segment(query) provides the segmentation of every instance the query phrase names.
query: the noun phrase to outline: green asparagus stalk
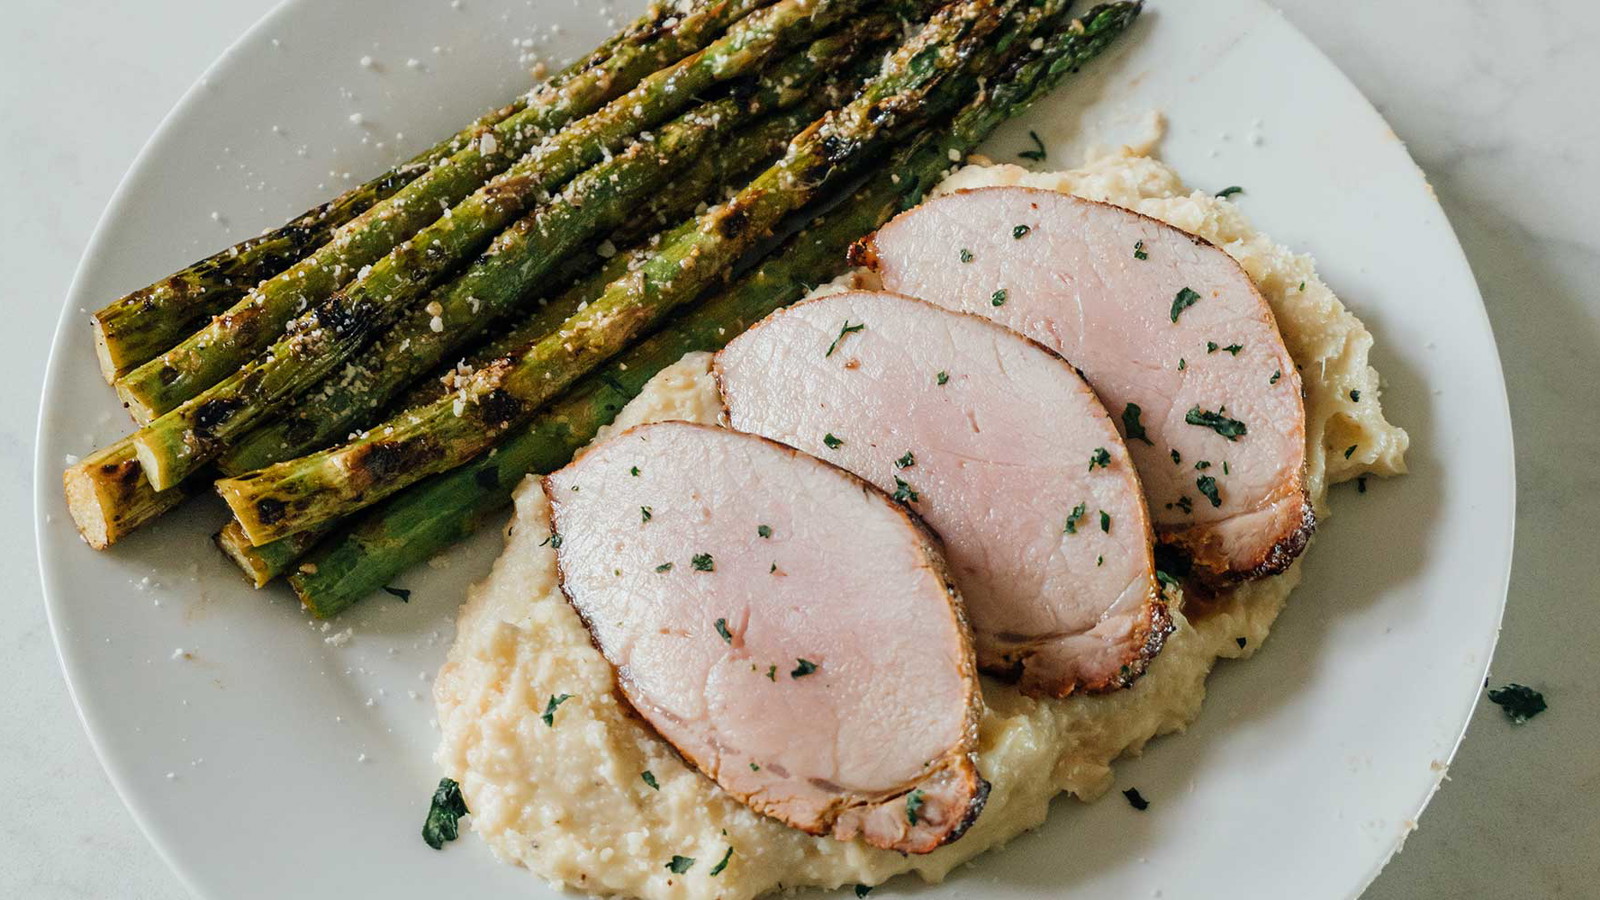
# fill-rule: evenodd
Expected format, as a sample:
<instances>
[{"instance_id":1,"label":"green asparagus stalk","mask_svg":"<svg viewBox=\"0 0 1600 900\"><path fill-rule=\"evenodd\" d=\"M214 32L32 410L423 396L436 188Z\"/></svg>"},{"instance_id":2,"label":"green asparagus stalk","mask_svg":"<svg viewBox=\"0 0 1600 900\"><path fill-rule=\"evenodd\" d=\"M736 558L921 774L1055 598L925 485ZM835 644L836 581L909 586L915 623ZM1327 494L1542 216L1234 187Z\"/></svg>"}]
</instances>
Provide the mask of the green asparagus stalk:
<instances>
[{"instance_id":1,"label":"green asparagus stalk","mask_svg":"<svg viewBox=\"0 0 1600 900\"><path fill-rule=\"evenodd\" d=\"M947 5L889 59L884 68L849 105L830 113L793 140L784 159L762 174L729 203L704 215L696 229L662 248L636 272L613 284L603 296L516 360L504 360L480 370L457 395L407 413L343 447L275 465L257 473L219 481L217 487L254 544L260 544L355 511L423 477L450 469L487 449L579 377L622 349L669 310L697 295L784 218L819 196L834 174L874 154L933 105L937 88L965 69L1007 17L1011 0L957 0Z\"/></svg>"},{"instance_id":2,"label":"green asparagus stalk","mask_svg":"<svg viewBox=\"0 0 1600 900\"><path fill-rule=\"evenodd\" d=\"M758 9L772 0L712 0L705 5L639 29L608 56L561 85L542 88L529 101L527 108L497 124L494 129L338 230L332 240L290 268L255 288L249 295L173 349L140 366L117 382L118 394L141 424L173 409L233 373L277 339L290 319L318 303L385 255L524 156L542 140L623 95L657 72L704 48L753 9Z\"/></svg>"},{"instance_id":3,"label":"green asparagus stalk","mask_svg":"<svg viewBox=\"0 0 1600 900\"><path fill-rule=\"evenodd\" d=\"M526 347L555 328L582 305L598 297L609 283L625 273L631 261L643 258L642 250L614 256L594 275L580 281L510 331L489 343L474 356L472 367ZM259 589L289 571L300 558L334 529L336 522L291 534L256 547L251 544L241 524L231 518L214 538L218 546ZM396 404L396 408L405 409L430 403L449 392L441 378L424 380ZM226 459L219 462L226 472Z\"/></svg>"},{"instance_id":4,"label":"green asparagus stalk","mask_svg":"<svg viewBox=\"0 0 1600 900\"><path fill-rule=\"evenodd\" d=\"M679 219L704 199L720 169L751 164L776 152L797 132L857 84L852 78L835 79L829 91L810 88L819 76L855 56L864 42L884 39L897 24L891 17L869 16L839 35L816 42L802 59L776 68L768 84L745 101L723 100L702 107L691 120L664 127L649 148L639 146L573 180L560 199L518 222L497 238L491 252L464 275L435 292L350 363L305 394L287 414L246 434L218 461L221 471L235 475L323 448L367 423L405 388L477 338L492 323L528 303L536 285L569 260L588 267L596 257L581 258L579 239L604 225L623 223L659 192L686 209L672 211ZM781 105L794 101L802 105L744 128L740 124L766 105ZM737 129L741 132L721 147L711 145L715 136ZM716 163L697 167L703 171L679 172L697 161ZM538 316L550 319L549 304Z\"/></svg>"},{"instance_id":5,"label":"green asparagus stalk","mask_svg":"<svg viewBox=\"0 0 1600 900\"><path fill-rule=\"evenodd\" d=\"M214 541L222 552L239 567L256 588L262 588L294 567L298 560L332 529L309 530L257 547L251 545L242 528L236 521L230 519L214 537Z\"/></svg>"},{"instance_id":6,"label":"green asparagus stalk","mask_svg":"<svg viewBox=\"0 0 1600 900\"><path fill-rule=\"evenodd\" d=\"M451 157L495 125L526 107L525 97L492 111L460 132L402 164L306 212L286 224L233 245L105 306L92 316L96 352L103 375L110 385L140 365L167 351L195 330L201 321L233 306L258 284L273 277L330 240L336 230L381 201L388 198L443 159Z\"/></svg>"},{"instance_id":7,"label":"green asparagus stalk","mask_svg":"<svg viewBox=\"0 0 1600 900\"><path fill-rule=\"evenodd\" d=\"M1130 26L1140 11L1139 2L1119 2L1096 7L1077 20L1082 24L1055 36L1041 52L1031 55L956 116L946 134L924 134L854 196L785 245L759 269L674 320L665 329L584 380L490 455L414 486L340 526L332 536L316 546L290 580L305 607L318 617L330 618L474 531L504 506L527 473L545 473L560 467L631 399L655 373L687 351L718 349L752 322L801 296L810 284L836 276L845 264L844 249L903 209L914 206L944 174L951 154L964 158L1004 120L1018 114L1099 53Z\"/></svg>"},{"instance_id":8,"label":"green asparagus stalk","mask_svg":"<svg viewBox=\"0 0 1600 900\"><path fill-rule=\"evenodd\" d=\"M105 379L111 384L137 366L171 349L197 328L200 322L231 307L260 283L276 275L330 240L337 229L380 201L388 198L433 166L479 140L488 129L527 108L529 93L504 106L489 112L459 132L409 160L274 229L220 251L146 287L125 296L96 312L92 319L97 353ZM560 89L589 70L604 64L618 47L661 28L666 18L680 13L673 5L654 4L645 16L546 83L546 89Z\"/></svg>"},{"instance_id":9,"label":"green asparagus stalk","mask_svg":"<svg viewBox=\"0 0 1600 900\"><path fill-rule=\"evenodd\" d=\"M126 534L172 508L191 491L182 485L171 492L156 492L144 477L130 441L102 451L100 462L79 464L67 472L70 506L87 539L104 531L103 522L117 522L112 540ZM754 150L754 136L765 132L772 153L807 119L796 120L796 114L779 114L790 131L779 136L777 122L764 123L726 148L728 153L704 154L696 171L675 181L648 209L647 215L617 231L613 237L627 242L648 231L658 214L680 217L710 192L705 169L723 173L733 161ZM249 443L241 454L262 454L260 463L233 470L237 473L297 455L293 441L308 440L302 426L281 430L273 423L274 434ZM349 387L342 377L329 386L326 399L319 391L303 399L306 417L296 410L290 420L324 424L343 400L350 400ZM575 258L567 260L567 270L557 278L559 283L576 278L593 263ZM430 339L452 335L454 328L435 335L428 318L423 320L428 329L417 336L420 343L413 345L420 353ZM408 338L391 343L404 356ZM449 321L466 318L442 309ZM298 450L304 452L327 446L325 442ZM388 342L379 348L385 352L392 348ZM331 433L336 437L344 432L335 428ZM382 359L374 370L383 371ZM682 192L687 185L694 193ZM224 459L223 472L229 472Z\"/></svg>"},{"instance_id":10,"label":"green asparagus stalk","mask_svg":"<svg viewBox=\"0 0 1600 900\"><path fill-rule=\"evenodd\" d=\"M579 384L490 455L414 486L339 526L333 536L317 546L291 581L307 608L320 617L330 617L472 532L504 505L527 472L542 474L564 465L660 369L688 351L717 349L756 320L803 295L810 285L836 276L845 265L845 248L921 198L944 174L949 156L965 157L1005 119L1014 116L1096 55L1131 24L1141 8L1138 3L1117 3L1095 8L1041 54L1026 59L993 88L992 96L980 97L955 117L946 135L924 135L853 196L783 246L757 270L670 322L666 328ZM302 536L296 535L258 549L278 552L276 572L288 571L290 560L284 548ZM242 529L233 523L239 542L245 542Z\"/></svg>"},{"instance_id":11,"label":"green asparagus stalk","mask_svg":"<svg viewBox=\"0 0 1600 900\"><path fill-rule=\"evenodd\" d=\"M674 114L711 86L754 70L799 39L811 39L862 0L784 0L734 26L725 37L681 64L647 79L636 90L561 133L385 257L349 287L297 319L271 350L232 376L146 426L132 438L147 478L157 490L164 490L214 458L234 440L356 352L454 268L466 262L555 187L600 160L634 134ZM827 64L841 62L826 51L815 58L802 53L762 77L761 101L778 94L799 101L801 82L814 82Z\"/></svg>"},{"instance_id":12,"label":"green asparagus stalk","mask_svg":"<svg viewBox=\"0 0 1600 900\"><path fill-rule=\"evenodd\" d=\"M297 565L285 558L302 534L323 534L321 530L292 535L252 550L276 555L266 571L294 571L289 580L304 604L317 618L329 618L381 587L405 569L469 535L510 500L513 490L528 473L546 473L562 466L631 400L651 377L690 351L714 350L771 311L800 298L814 281L832 278L844 268L846 247L898 209L898 191L878 187L855 198L847 208L791 239L775 255L775 259L741 279L580 382L490 454L405 490L339 529ZM232 521L236 541L249 542L242 527Z\"/></svg>"}]
</instances>

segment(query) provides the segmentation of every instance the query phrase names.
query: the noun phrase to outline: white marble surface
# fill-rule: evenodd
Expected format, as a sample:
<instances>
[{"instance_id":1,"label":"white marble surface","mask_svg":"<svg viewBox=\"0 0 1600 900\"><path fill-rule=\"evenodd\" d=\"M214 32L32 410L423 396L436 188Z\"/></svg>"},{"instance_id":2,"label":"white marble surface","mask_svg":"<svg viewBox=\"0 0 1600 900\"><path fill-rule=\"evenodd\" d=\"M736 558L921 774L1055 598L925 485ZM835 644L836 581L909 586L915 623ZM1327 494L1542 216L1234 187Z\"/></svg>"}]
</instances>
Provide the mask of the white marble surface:
<instances>
[{"instance_id":1,"label":"white marble surface","mask_svg":"<svg viewBox=\"0 0 1600 900\"><path fill-rule=\"evenodd\" d=\"M1552 710L1525 727L1513 728L1488 704L1481 705L1448 780L1408 844L1368 893L1371 898L1600 896L1600 819L1593 799L1600 785L1600 656L1592 646L1600 621L1590 526L1600 493L1600 386L1600 234L1589 219L1600 185L1600 8L1582 0L1490 4L1481 0L1279 0L1279 5L1376 103L1425 169L1474 264L1502 350L1517 433L1521 509L1510 605L1492 679L1541 687ZM274 0L10 1L0 11L0 267L5 277L0 355L0 552L10 589L0 614L0 771L6 772L6 816L0 816L0 895L39 898L177 898L183 890L140 834L100 771L67 695L45 622L33 549L30 478L36 408L51 328L75 264L106 201L147 136L198 72Z\"/></svg>"}]
</instances>

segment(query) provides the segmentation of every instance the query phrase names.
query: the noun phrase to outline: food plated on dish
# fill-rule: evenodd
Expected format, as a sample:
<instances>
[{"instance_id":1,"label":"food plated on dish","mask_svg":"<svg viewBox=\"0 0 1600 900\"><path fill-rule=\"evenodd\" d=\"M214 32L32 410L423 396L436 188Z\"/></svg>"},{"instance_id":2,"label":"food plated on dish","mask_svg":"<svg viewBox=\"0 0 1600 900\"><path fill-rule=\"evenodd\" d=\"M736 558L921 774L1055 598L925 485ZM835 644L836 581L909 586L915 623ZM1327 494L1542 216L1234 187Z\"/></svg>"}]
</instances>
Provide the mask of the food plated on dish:
<instances>
[{"instance_id":1,"label":"food plated on dish","mask_svg":"<svg viewBox=\"0 0 1600 900\"><path fill-rule=\"evenodd\" d=\"M574 888L639 896L752 896L781 887L874 884L905 870L931 878L1038 823L1055 792L1092 798L1108 788L1112 760L1193 719L1213 660L1253 654L1296 579L1330 482L1402 470L1406 436L1384 420L1366 332L1299 258L1252 229L1229 200L1195 193L1146 152L1111 152L1068 172L1030 171L971 157L976 144L1122 32L1139 8L1125 3L1072 13L1060 2L908 4L882 16L850 16L851 3L705 4L659 11L524 102L392 179L412 179L212 319L142 363L102 326L103 361L144 428L68 472L68 497L89 542L105 546L214 480L235 515L218 540L259 585L285 576L315 616L334 616L488 519L515 494L517 511L501 563L463 608L457 641L436 686L447 800L500 855ZM158 290L139 301L150 315L187 295Z\"/></svg>"}]
</instances>

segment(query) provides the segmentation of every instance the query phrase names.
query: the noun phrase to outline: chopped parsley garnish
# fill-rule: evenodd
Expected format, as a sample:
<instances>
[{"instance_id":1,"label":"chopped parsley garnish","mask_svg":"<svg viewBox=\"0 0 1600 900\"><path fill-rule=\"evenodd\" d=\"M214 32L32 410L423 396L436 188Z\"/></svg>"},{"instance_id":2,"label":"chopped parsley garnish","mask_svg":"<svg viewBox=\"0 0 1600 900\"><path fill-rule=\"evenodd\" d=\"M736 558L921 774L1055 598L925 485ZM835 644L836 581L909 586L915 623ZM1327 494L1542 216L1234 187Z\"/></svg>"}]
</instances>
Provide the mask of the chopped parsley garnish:
<instances>
[{"instance_id":1,"label":"chopped parsley garnish","mask_svg":"<svg viewBox=\"0 0 1600 900\"><path fill-rule=\"evenodd\" d=\"M1225 460L1222 467L1224 475L1230 474L1229 463Z\"/></svg>"},{"instance_id":2,"label":"chopped parsley garnish","mask_svg":"<svg viewBox=\"0 0 1600 900\"><path fill-rule=\"evenodd\" d=\"M968 248L961 248L959 258L962 263L969 263L973 261L974 255Z\"/></svg>"},{"instance_id":3,"label":"chopped parsley garnish","mask_svg":"<svg viewBox=\"0 0 1600 900\"><path fill-rule=\"evenodd\" d=\"M990 297L992 306L997 307L1003 306L1007 299L1008 291L1003 288L995 291Z\"/></svg>"},{"instance_id":4,"label":"chopped parsley garnish","mask_svg":"<svg viewBox=\"0 0 1600 900\"><path fill-rule=\"evenodd\" d=\"M434 792L422 832L423 839L432 849L440 850L446 842L456 840L459 835L459 819L469 814L458 783L451 778L442 778Z\"/></svg>"},{"instance_id":5,"label":"chopped parsley garnish","mask_svg":"<svg viewBox=\"0 0 1600 900\"><path fill-rule=\"evenodd\" d=\"M1195 470L1204 470L1210 468L1212 464L1207 460L1201 460L1194 465Z\"/></svg>"},{"instance_id":6,"label":"chopped parsley garnish","mask_svg":"<svg viewBox=\"0 0 1600 900\"><path fill-rule=\"evenodd\" d=\"M637 478L640 474L640 470L638 466L634 466L630 468L630 475Z\"/></svg>"},{"instance_id":7,"label":"chopped parsley garnish","mask_svg":"<svg viewBox=\"0 0 1600 900\"><path fill-rule=\"evenodd\" d=\"M1163 570L1157 569L1155 573L1158 582L1165 588L1180 588L1181 584L1178 579Z\"/></svg>"},{"instance_id":8,"label":"chopped parsley garnish","mask_svg":"<svg viewBox=\"0 0 1600 900\"><path fill-rule=\"evenodd\" d=\"M670 562L665 562L659 565L655 568L655 572L662 573L670 572L673 567L673 563L669 561Z\"/></svg>"},{"instance_id":9,"label":"chopped parsley garnish","mask_svg":"<svg viewBox=\"0 0 1600 900\"><path fill-rule=\"evenodd\" d=\"M890 498L903 503L914 503L919 501L919 493L906 482L898 477L894 478L896 489Z\"/></svg>"},{"instance_id":10,"label":"chopped parsley garnish","mask_svg":"<svg viewBox=\"0 0 1600 900\"><path fill-rule=\"evenodd\" d=\"M1131 788L1122 792L1130 805L1136 810L1143 811L1148 808L1149 803L1136 788Z\"/></svg>"},{"instance_id":11,"label":"chopped parsley garnish","mask_svg":"<svg viewBox=\"0 0 1600 900\"><path fill-rule=\"evenodd\" d=\"M660 787L657 779L651 771L647 770L641 773L641 778L645 784L654 790L659 791Z\"/></svg>"},{"instance_id":12,"label":"chopped parsley garnish","mask_svg":"<svg viewBox=\"0 0 1600 900\"><path fill-rule=\"evenodd\" d=\"M1216 480L1213 476L1205 475L1196 479L1196 487L1211 503L1213 507L1220 507L1222 501L1218 489Z\"/></svg>"},{"instance_id":13,"label":"chopped parsley garnish","mask_svg":"<svg viewBox=\"0 0 1600 900\"><path fill-rule=\"evenodd\" d=\"M1086 514L1087 510L1086 503L1080 503L1073 508L1065 523L1064 528L1064 534L1077 534L1077 523L1082 520Z\"/></svg>"},{"instance_id":14,"label":"chopped parsley garnish","mask_svg":"<svg viewBox=\"0 0 1600 900\"><path fill-rule=\"evenodd\" d=\"M770 526L763 524L759 524L757 530L758 537L765 539L769 539L773 532Z\"/></svg>"},{"instance_id":15,"label":"chopped parsley garnish","mask_svg":"<svg viewBox=\"0 0 1600 900\"><path fill-rule=\"evenodd\" d=\"M713 557L707 553L695 554L691 559L692 567L697 571L706 572L710 572L714 571L714 564Z\"/></svg>"},{"instance_id":16,"label":"chopped parsley garnish","mask_svg":"<svg viewBox=\"0 0 1600 900\"><path fill-rule=\"evenodd\" d=\"M683 874L690 870L696 862L695 858L678 855L674 855L671 859L671 861L664 866L675 874Z\"/></svg>"},{"instance_id":17,"label":"chopped parsley garnish","mask_svg":"<svg viewBox=\"0 0 1600 900\"><path fill-rule=\"evenodd\" d=\"M776 670L776 665L770 665L766 675L770 681L775 682Z\"/></svg>"},{"instance_id":18,"label":"chopped parsley garnish","mask_svg":"<svg viewBox=\"0 0 1600 900\"><path fill-rule=\"evenodd\" d=\"M1185 420L1188 424L1209 428L1230 441L1235 441L1241 436L1247 434L1247 428L1244 422L1226 417L1220 412L1207 411L1195 406L1186 413Z\"/></svg>"},{"instance_id":19,"label":"chopped parsley garnish","mask_svg":"<svg viewBox=\"0 0 1600 900\"><path fill-rule=\"evenodd\" d=\"M842 340L850 334L863 331L865 327L865 323L859 323L851 326L847 318L840 331L825 353L825 357L831 357Z\"/></svg>"},{"instance_id":20,"label":"chopped parsley garnish","mask_svg":"<svg viewBox=\"0 0 1600 900\"><path fill-rule=\"evenodd\" d=\"M549 545L553 549L559 549L562 544L562 538L560 534L552 532L545 540L541 542L539 546Z\"/></svg>"},{"instance_id":21,"label":"chopped parsley garnish","mask_svg":"<svg viewBox=\"0 0 1600 900\"><path fill-rule=\"evenodd\" d=\"M1242 345L1238 344L1232 344L1222 348L1222 350L1236 357L1243 349Z\"/></svg>"},{"instance_id":22,"label":"chopped parsley garnish","mask_svg":"<svg viewBox=\"0 0 1600 900\"><path fill-rule=\"evenodd\" d=\"M866 898L872 891L874 887L861 884L857 884L854 888L855 896L858 898Z\"/></svg>"},{"instance_id":23,"label":"chopped parsley garnish","mask_svg":"<svg viewBox=\"0 0 1600 900\"><path fill-rule=\"evenodd\" d=\"M725 870L729 863L733 854L733 848L730 846L722 858L709 872L709 876L714 877L719 875Z\"/></svg>"},{"instance_id":24,"label":"chopped parsley garnish","mask_svg":"<svg viewBox=\"0 0 1600 900\"><path fill-rule=\"evenodd\" d=\"M640 509L642 523L648 523L653 517L652 508L648 506L641 506Z\"/></svg>"},{"instance_id":25,"label":"chopped parsley garnish","mask_svg":"<svg viewBox=\"0 0 1600 900\"><path fill-rule=\"evenodd\" d=\"M1305 292L1306 281L1301 281L1298 288L1299 292Z\"/></svg>"},{"instance_id":26,"label":"chopped parsley garnish","mask_svg":"<svg viewBox=\"0 0 1600 900\"><path fill-rule=\"evenodd\" d=\"M1360 402L1361 394L1360 390L1350 390L1349 395L1352 402Z\"/></svg>"},{"instance_id":27,"label":"chopped parsley garnish","mask_svg":"<svg viewBox=\"0 0 1600 900\"><path fill-rule=\"evenodd\" d=\"M403 589L385 585L382 588L383 591L405 602L409 602L412 591L408 589Z\"/></svg>"},{"instance_id":28,"label":"chopped parsley garnish","mask_svg":"<svg viewBox=\"0 0 1600 900\"><path fill-rule=\"evenodd\" d=\"M1154 446L1153 442L1148 437L1140 420L1142 409L1135 403L1128 403L1122 414L1122 422L1127 440L1143 440L1147 445Z\"/></svg>"},{"instance_id":29,"label":"chopped parsley garnish","mask_svg":"<svg viewBox=\"0 0 1600 900\"><path fill-rule=\"evenodd\" d=\"M1013 228L1012 234L1013 238L1019 240L1031 232L1031 227L1024 224L1019 224Z\"/></svg>"},{"instance_id":30,"label":"chopped parsley garnish","mask_svg":"<svg viewBox=\"0 0 1600 900\"><path fill-rule=\"evenodd\" d=\"M1208 341L1206 345L1208 355L1214 353L1220 348L1218 344L1212 341Z\"/></svg>"},{"instance_id":31,"label":"chopped parsley garnish","mask_svg":"<svg viewBox=\"0 0 1600 900\"><path fill-rule=\"evenodd\" d=\"M1143 261L1148 259L1148 253L1145 249L1144 241L1140 240L1135 243L1133 253L1133 258Z\"/></svg>"},{"instance_id":32,"label":"chopped parsley garnish","mask_svg":"<svg viewBox=\"0 0 1600 900\"><path fill-rule=\"evenodd\" d=\"M1170 456L1175 466L1176 465L1181 465L1182 460L1181 455L1175 448L1170 451Z\"/></svg>"},{"instance_id":33,"label":"chopped parsley garnish","mask_svg":"<svg viewBox=\"0 0 1600 900\"><path fill-rule=\"evenodd\" d=\"M751 771L755 772L760 770L761 767L757 764L751 761L748 765Z\"/></svg>"},{"instance_id":34,"label":"chopped parsley garnish","mask_svg":"<svg viewBox=\"0 0 1600 900\"><path fill-rule=\"evenodd\" d=\"M916 826L919 822L919 814L925 803L925 795L921 789L915 789L907 795L906 809L908 825Z\"/></svg>"},{"instance_id":35,"label":"chopped parsley garnish","mask_svg":"<svg viewBox=\"0 0 1600 900\"><path fill-rule=\"evenodd\" d=\"M1186 514L1192 514L1193 508L1193 501L1186 495L1182 495L1176 503L1179 509Z\"/></svg>"},{"instance_id":36,"label":"chopped parsley garnish","mask_svg":"<svg viewBox=\"0 0 1600 900\"><path fill-rule=\"evenodd\" d=\"M1547 709L1547 705L1541 693L1529 687L1515 683L1509 683L1503 687L1489 690L1488 695L1490 701L1500 706L1507 717L1514 724L1522 724Z\"/></svg>"},{"instance_id":37,"label":"chopped parsley garnish","mask_svg":"<svg viewBox=\"0 0 1600 900\"><path fill-rule=\"evenodd\" d=\"M1171 322L1176 323L1183 311L1193 305L1200 299L1200 295L1188 287L1183 287L1175 296L1171 306L1170 315Z\"/></svg>"},{"instance_id":38,"label":"chopped parsley garnish","mask_svg":"<svg viewBox=\"0 0 1600 900\"><path fill-rule=\"evenodd\" d=\"M936 381L938 385L943 386L947 384L949 380L949 374L945 371L941 371L936 374Z\"/></svg>"},{"instance_id":39,"label":"chopped parsley garnish","mask_svg":"<svg viewBox=\"0 0 1600 900\"><path fill-rule=\"evenodd\" d=\"M1281 370L1275 370L1275 371L1269 380L1269 385L1275 385L1280 380L1282 375Z\"/></svg>"},{"instance_id":40,"label":"chopped parsley garnish","mask_svg":"<svg viewBox=\"0 0 1600 900\"><path fill-rule=\"evenodd\" d=\"M1101 447L1096 449L1091 455L1088 468L1091 471L1097 467L1104 468L1108 468L1111 460L1110 454L1106 448Z\"/></svg>"},{"instance_id":41,"label":"chopped parsley garnish","mask_svg":"<svg viewBox=\"0 0 1600 900\"><path fill-rule=\"evenodd\" d=\"M548 700L544 713L540 717L547 726L553 727L554 718L557 708L572 697L568 694L561 694L559 695L551 695Z\"/></svg>"},{"instance_id":42,"label":"chopped parsley garnish","mask_svg":"<svg viewBox=\"0 0 1600 900\"><path fill-rule=\"evenodd\" d=\"M1104 560L1104 556L1102 555L1097 556L1097 561L1096 566L1103 566Z\"/></svg>"},{"instance_id":43,"label":"chopped parsley garnish","mask_svg":"<svg viewBox=\"0 0 1600 900\"><path fill-rule=\"evenodd\" d=\"M1343 456L1346 460L1350 458L1356 450L1358 445L1351 445L1343 452Z\"/></svg>"},{"instance_id":44,"label":"chopped parsley garnish","mask_svg":"<svg viewBox=\"0 0 1600 900\"><path fill-rule=\"evenodd\" d=\"M1237 186L1228 186L1214 195L1218 198L1229 198L1244 191L1243 187Z\"/></svg>"},{"instance_id":45,"label":"chopped parsley garnish","mask_svg":"<svg viewBox=\"0 0 1600 900\"><path fill-rule=\"evenodd\" d=\"M1047 152L1044 144L1036 132L1029 130L1029 137L1035 145L1035 149L1022 151L1017 154L1021 158L1036 162L1043 162L1047 157ZM865 896L858 887L858 896Z\"/></svg>"},{"instance_id":46,"label":"chopped parsley garnish","mask_svg":"<svg viewBox=\"0 0 1600 900\"><path fill-rule=\"evenodd\" d=\"M1367 477L1363 475L1358 477L1356 481L1358 493L1366 494L1367 486Z\"/></svg>"},{"instance_id":47,"label":"chopped parsley garnish","mask_svg":"<svg viewBox=\"0 0 1600 900\"><path fill-rule=\"evenodd\" d=\"M725 618L717 618L714 623L715 630L725 642L731 645L732 641L732 635L729 629Z\"/></svg>"},{"instance_id":48,"label":"chopped parsley garnish","mask_svg":"<svg viewBox=\"0 0 1600 900\"><path fill-rule=\"evenodd\" d=\"M1242 649L1246 647L1248 642L1246 637L1240 636L1235 639L1237 646Z\"/></svg>"},{"instance_id":49,"label":"chopped parsley garnish","mask_svg":"<svg viewBox=\"0 0 1600 900\"><path fill-rule=\"evenodd\" d=\"M1101 529L1104 533L1109 533L1111 525L1111 515L1102 509L1099 513L1099 517Z\"/></svg>"},{"instance_id":50,"label":"chopped parsley garnish","mask_svg":"<svg viewBox=\"0 0 1600 900\"><path fill-rule=\"evenodd\" d=\"M843 440L829 432L824 435L823 442L828 449L837 449L843 445Z\"/></svg>"},{"instance_id":51,"label":"chopped parsley garnish","mask_svg":"<svg viewBox=\"0 0 1600 900\"><path fill-rule=\"evenodd\" d=\"M911 467L915 465L915 458L912 451L908 450L903 456L895 460L894 465L896 469L903 469Z\"/></svg>"},{"instance_id":52,"label":"chopped parsley garnish","mask_svg":"<svg viewBox=\"0 0 1600 900\"><path fill-rule=\"evenodd\" d=\"M1186 368L1186 359L1181 357L1180 358L1177 368L1178 371L1184 371Z\"/></svg>"},{"instance_id":53,"label":"chopped parsley garnish","mask_svg":"<svg viewBox=\"0 0 1600 900\"><path fill-rule=\"evenodd\" d=\"M792 679L798 679L813 674L818 668L817 664L803 658L797 658L797 664L790 674Z\"/></svg>"}]
</instances>

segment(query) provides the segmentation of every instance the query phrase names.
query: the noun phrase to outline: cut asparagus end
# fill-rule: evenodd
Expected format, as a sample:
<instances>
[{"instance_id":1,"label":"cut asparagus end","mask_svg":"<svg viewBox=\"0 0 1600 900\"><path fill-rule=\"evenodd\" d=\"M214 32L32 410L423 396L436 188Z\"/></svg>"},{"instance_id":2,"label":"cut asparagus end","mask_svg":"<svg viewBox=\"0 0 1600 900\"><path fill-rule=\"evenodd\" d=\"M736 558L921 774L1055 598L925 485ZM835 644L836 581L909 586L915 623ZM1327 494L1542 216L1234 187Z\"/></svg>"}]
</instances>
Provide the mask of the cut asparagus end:
<instances>
[{"instance_id":1,"label":"cut asparagus end","mask_svg":"<svg viewBox=\"0 0 1600 900\"><path fill-rule=\"evenodd\" d=\"M86 458L64 472L63 481L68 509L76 527L85 542L95 550L104 550L141 526L181 503L189 493L180 489L156 494L145 482L141 465L126 442L119 442Z\"/></svg>"}]
</instances>

